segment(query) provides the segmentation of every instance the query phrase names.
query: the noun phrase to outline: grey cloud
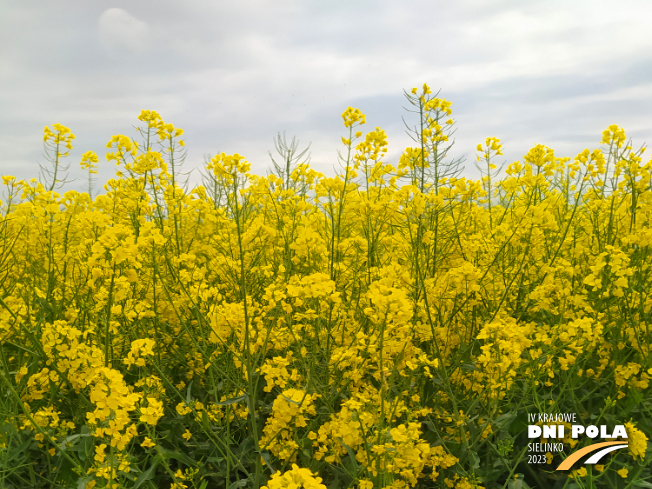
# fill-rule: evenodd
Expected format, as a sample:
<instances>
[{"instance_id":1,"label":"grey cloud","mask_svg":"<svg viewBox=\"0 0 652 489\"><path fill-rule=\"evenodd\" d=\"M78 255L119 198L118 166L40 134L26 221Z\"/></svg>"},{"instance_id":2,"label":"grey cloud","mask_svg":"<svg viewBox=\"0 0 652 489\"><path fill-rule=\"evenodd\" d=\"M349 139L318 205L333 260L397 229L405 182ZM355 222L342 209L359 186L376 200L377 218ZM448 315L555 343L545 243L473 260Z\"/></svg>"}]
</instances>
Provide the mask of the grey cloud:
<instances>
[{"instance_id":1,"label":"grey cloud","mask_svg":"<svg viewBox=\"0 0 652 489\"><path fill-rule=\"evenodd\" d=\"M166 120L187 131L187 168L201 167L204 154L220 151L241 153L251 161L254 171L264 173L269 164L268 150L273 149L272 137L283 129L311 146L316 169L330 174L344 130L340 115L349 104L366 112L368 131L379 125L389 134L389 161L395 161L410 142L402 122L404 100L401 91L426 82L452 103L457 130L452 156L467 156L468 174L473 176L474 147L488 135L504 139L506 161L518 160L536 142L554 147L559 155L572 156L585 147L597 147L602 129L618 122L640 143L652 132L652 67L648 61L652 40L646 34L652 5L640 0L622 0L616 9L606 0L523 2L519 0L447 2L424 0L389 1L253 0L230 2L151 0L106 3L67 0L62 5L44 2L4 4L0 24L0 173L25 178L36 176L37 161L43 161L41 143L43 125L59 122L69 126L77 136L71 158L73 169L84 151L92 149L102 155L110 135L121 133L132 135L140 109L156 109ZM103 163L100 178L112 176L113 166Z\"/></svg>"}]
</instances>

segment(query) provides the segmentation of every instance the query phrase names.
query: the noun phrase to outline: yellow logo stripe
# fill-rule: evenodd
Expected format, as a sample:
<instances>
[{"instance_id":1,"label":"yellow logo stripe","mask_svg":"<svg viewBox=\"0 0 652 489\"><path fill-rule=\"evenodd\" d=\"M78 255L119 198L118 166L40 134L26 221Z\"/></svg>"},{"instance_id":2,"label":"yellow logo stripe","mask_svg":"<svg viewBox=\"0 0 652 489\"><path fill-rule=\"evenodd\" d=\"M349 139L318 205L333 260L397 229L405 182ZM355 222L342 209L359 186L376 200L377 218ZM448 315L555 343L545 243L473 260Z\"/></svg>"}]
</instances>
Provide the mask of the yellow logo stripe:
<instances>
[{"instance_id":1,"label":"yellow logo stripe","mask_svg":"<svg viewBox=\"0 0 652 489\"><path fill-rule=\"evenodd\" d=\"M568 457L558 466L556 470L569 470L572 466L577 461L584 456L597 450L604 447L620 444L622 444L622 441L616 441L614 442L605 442L593 444L586 447L573 453Z\"/></svg>"}]
</instances>

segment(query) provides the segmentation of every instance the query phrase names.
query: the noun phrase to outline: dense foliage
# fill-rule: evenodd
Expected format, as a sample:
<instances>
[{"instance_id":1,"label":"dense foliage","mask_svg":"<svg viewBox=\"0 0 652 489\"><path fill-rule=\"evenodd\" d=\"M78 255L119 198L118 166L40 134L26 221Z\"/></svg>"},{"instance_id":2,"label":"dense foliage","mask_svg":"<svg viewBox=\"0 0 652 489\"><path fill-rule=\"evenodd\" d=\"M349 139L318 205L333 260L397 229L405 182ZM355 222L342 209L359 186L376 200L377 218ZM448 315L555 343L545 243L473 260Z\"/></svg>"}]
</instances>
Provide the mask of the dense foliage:
<instances>
[{"instance_id":1,"label":"dense foliage","mask_svg":"<svg viewBox=\"0 0 652 489\"><path fill-rule=\"evenodd\" d=\"M351 107L343 115L345 133L338 174L330 178L311 169L296 144L279 137L274 171L266 177L252 175L243 156L219 154L206 163L203 185L190 190L182 183L183 133L151 110L140 113L139 141L122 135L111 137L107 158L121 170L100 195L90 196L98 159L94 152L84 153L81 166L89 172L89 191L57 193L74 135L59 123L45 130L44 141L52 166L38 182L5 177L0 230L0 480L3 487L327 488L494 487L525 488L650 487L652 400L650 394L652 326L652 162L642 163L644 148L634 151L617 125L604 130L601 149L581 151L574 159L556 157L552 149L539 144L504 170L496 166L501 141L491 137L477 147L480 181L460 177L461 162L448 159L454 123L449 102L433 96L426 85L405 94L414 114L414 147L406 149L395 166L384 161L388 143L384 131L359 132L366 116ZM600 465L579 465L571 472L554 471L570 450L595 440L565 438L566 452L548 453L542 465L528 464L528 459L527 413L576 413L585 425L626 425L629 446L604 458Z\"/></svg>"}]
</instances>

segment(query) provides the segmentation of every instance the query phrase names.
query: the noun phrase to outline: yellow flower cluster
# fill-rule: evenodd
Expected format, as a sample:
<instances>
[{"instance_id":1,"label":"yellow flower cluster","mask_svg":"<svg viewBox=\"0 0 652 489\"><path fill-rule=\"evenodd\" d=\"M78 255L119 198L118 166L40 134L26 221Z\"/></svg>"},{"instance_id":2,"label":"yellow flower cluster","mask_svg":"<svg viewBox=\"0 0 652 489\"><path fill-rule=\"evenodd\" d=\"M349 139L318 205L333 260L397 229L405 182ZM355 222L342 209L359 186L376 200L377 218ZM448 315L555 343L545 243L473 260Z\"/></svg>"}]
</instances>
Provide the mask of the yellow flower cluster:
<instances>
[{"instance_id":1,"label":"yellow flower cluster","mask_svg":"<svg viewBox=\"0 0 652 489\"><path fill-rule=\"evenodd\" d=\"M49 126L45 126L44 130L44 134L43 141L47 143L50 141L57 145L61 144L65 145L66 149L72 150L72 140L75 139L75 135L71 131L70 129L58 123L57 123L52 126L52 130Z\"/></svg>"},{"instance_id":2,"label":"yellow flower cluster","mask_svg":"<svg viewBox=\"0 0 652 489\"><path fill-rule=\"evenodd\" d=\"M80 163L81 168L87 170L92 174L97 174L98 162L99 161L96 153L92 151L88 151L82 155L82 159Z\"/></svg>"},{"instance_id":3,"label":"yellow flower cluster","mask_svg":"<svg viewBox=\"0 0 652 489\"><path fill-rule=\"evenodd\" d=\"M297 428L306 427L307 423L305 415L315 415L316 413L313 401L317 399L317 394L310 395L298 389L289 389L283 391L276 399L273 404L271 416L268 420L263 431L264 435L261 441L273 454L283 460L295 460L297 451L299 447L293 439L293 434Z\"/></svg>"},{"instance_id":4,"label":"yellow flower cluster","mask_svg":"<svg viewBox=\"0 0 652 489\"><path fill-rule=\"evenodd\" d=\"M127 353L127 357L122 362L129 366L134 365L141 367L145 367L145 361L144 357L154 354L153 349L155 342L147 338L135 340L131 343L131 350Z\"/></svg>"},{"instance_id":5,"label":"yellow flower cluster","mask_svg":"<svg viewBox=\"0 0 652 489\"><path fill-rule=\"evenodd\" d=\"M346 111L342 115L344 122L344 127L351 128L357 125L365 124L366 122L365 116L359 109L348 107Z\"/></svg>"},{"instance_id":6,"label":"yellow flower cluster","mask_svg":"<svg viewBox=\"0 0 652 489\"><path fill-rule=\"evenodd\" d=\"M316 477L309 469L303 468L299 468L296 464L292 464L292 469L281 474L280 471L273 475L267 485L260 489L326 489L325 485L321 484L322 480L320 477Z\"/></svg>"}]
</instances>

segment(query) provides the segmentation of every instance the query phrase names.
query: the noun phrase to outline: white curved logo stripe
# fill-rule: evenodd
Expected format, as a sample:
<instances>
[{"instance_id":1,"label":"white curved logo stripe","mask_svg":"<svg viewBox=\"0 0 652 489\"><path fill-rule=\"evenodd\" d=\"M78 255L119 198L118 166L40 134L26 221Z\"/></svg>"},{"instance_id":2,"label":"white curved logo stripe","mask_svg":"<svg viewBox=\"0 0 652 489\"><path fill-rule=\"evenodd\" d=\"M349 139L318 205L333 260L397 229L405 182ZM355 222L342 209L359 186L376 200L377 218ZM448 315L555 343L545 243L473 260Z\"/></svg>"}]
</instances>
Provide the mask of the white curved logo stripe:
<instances>
[{"instance_id":1,"label":"white curved logo stripe","mask_svg":"<svg viewBox=\"0 0 652 489\"><path fill-rule=\"evenodd\" d=\"M584 464L597 464L602 457L607 454L615 450L629 446L626 444L622 445L616 445L605 448L599 451L586 460Z\"/></svg>"}]
</instances>

